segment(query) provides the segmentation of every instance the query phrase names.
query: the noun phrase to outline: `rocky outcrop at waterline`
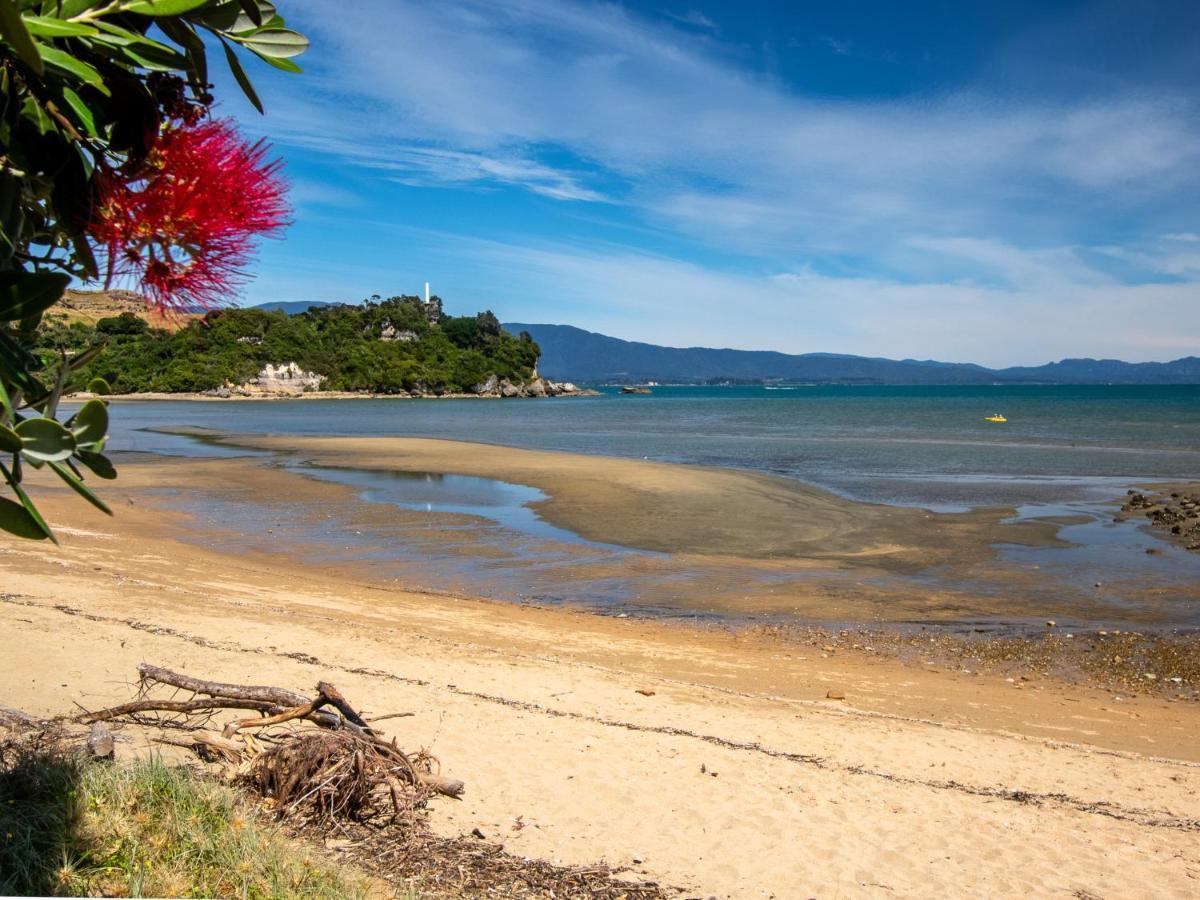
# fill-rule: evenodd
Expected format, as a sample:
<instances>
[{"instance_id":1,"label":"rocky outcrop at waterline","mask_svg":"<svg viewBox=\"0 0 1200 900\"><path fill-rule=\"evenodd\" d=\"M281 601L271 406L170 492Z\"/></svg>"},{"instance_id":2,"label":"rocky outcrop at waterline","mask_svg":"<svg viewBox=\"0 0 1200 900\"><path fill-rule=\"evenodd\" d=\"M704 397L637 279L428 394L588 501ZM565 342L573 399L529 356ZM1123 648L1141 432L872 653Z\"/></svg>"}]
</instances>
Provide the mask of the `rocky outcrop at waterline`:
<instances>
[{"instance_id":1,"label":"rocky outcrop at waterline","mask_svg":"<svg viewBox=\"0 0 1200 900\"><path fill-rule=\"evenodd\" d=\"M368 397L385 395L366 393L321 391L323 377L313 372L303 371L294 361L277 365L267 365L255 377L240 385L228 383L214 390L203 392L202 396L218 399L252 398L347 397ZM540 377L536 376L527 381L517 383L493 375L467 392L449 392L440 387L417 384L410 389L385 396L407 396L417 398L453 397L522 398L540 398L564 396L593 396L598 392L581 388L570 382L556 382Z\"/></svg>"},{"instance_id":2,"label":"rocky outcrop at waterline","mask_svg":"<svg viewBox=\"0 0 1200 900\"><path fill-rule=\"evenodd\" d=\"M1135 515L1144 516L1152 528L1163 531L1175 542L1194 552L1200 552L1200 490L1175 489L1156 493L1128 490L1126 502L1121 506L1121 514L1116 517L1119 522Z\"/></svg>"},{"instance_id":3,"label":"rocky outcrop at waterline","mask_svg":"<svg viewBox=\"0 0 1200 900\"><path fill-rule=\"evenodd\" d=\"M572 382L556 382L540 377L536 377L524 383L516 384L508 380L492 375L486 381L475 386L473 392L475 396L490 397L551 397L569 395L597 395L595 391L581 389Z\"/></svg>"}]
</instances>

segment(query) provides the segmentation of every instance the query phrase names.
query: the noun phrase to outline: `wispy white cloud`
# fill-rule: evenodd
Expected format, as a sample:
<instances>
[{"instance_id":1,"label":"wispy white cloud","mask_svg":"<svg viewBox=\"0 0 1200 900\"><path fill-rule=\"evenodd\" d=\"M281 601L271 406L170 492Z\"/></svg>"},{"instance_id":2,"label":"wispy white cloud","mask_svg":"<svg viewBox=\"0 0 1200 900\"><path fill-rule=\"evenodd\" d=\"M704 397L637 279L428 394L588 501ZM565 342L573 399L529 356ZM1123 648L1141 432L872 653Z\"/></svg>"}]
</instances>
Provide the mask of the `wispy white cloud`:
<instances>
[{"instance_id":1,"label":"wispy white cloud","mask_svg":"<svg viewBox=\"0 0 1200 900\"><path fill-rule=\"evenodd\" d=\"M492 157L485 154L411 145L397 145L389 148L386 159L377 160L376 165L397 170L397 179L409 184L438 185L490 182L518 185L538 194L560 200L601 201L605 199L601 193L581 186L572 173L519 157Z\"/></svg>"},{"instance_id":2,"label":"wispy white cloud","mask_svg":"<svg viewBox=\"0 0 1200 900\"><path fill-rule=\"evenodd\" d=\"M309 179L291 180L289 185L288 199L297 208L320 207L351 207L363 205L362 197L347 189L336 185Z\"/></svg>"},{"instance_id":3,"label":"wispy white cloud","mask_svg":"<svg viewBox=\"0 0 1200 900\"><path fill-rule=\"evenodd\" d=\"M499 184L517 185L535 193L555 199L592 202L605 200L604 194L583 185L576 173L564 168L556 168L508 149L498 149L488 152L452 149L434 144L400 140L398 136L368 124L369 117L357 128L334 127L332 116L342 114L333 112L327 101L310 98L283 97L272 111L271 136L278 141L310 150L406 184L430 186L461 186ZM315 196L315 185L310 183L304 190Z\"/></svg>"},{"instance_id":4,"label":"wispy white cloud","mask_svg":"<svg viewBox=\"0 0 1200 900\"><path fill-rule=\"evenodd\" d=\"M1200 282L1200 236L1190 234L1170 234L1157 241L1145 241L1125 246L1105 246L1097 248L1097 252L1127 264L1149 276L1163 276ZM1200 284L1197 284L1196 302L1200 303Z\"/></svg>"},{"instance_id":5,"label":"wispy white cloud","mask_svg":"<svg viewBox=\"0 0 1200 900\"><path fill-rule=\"evenodd\" d=\"M1185 284L1128 285L1089 276L1084 282L1046 281L1011 288L942 281L910 283L880 278L832 277L808 269L751 275L716 271L684 261L628 252L588 252L555 247L527 247L471 242L455 249L497 272L499 279L489 300L508 320L545 320L546 285L553 285L557 301L572 309L572 324L619 336L677 346L714 345L799 352L821 351L979 362L995 366L1037 364L1080 354L1079 331L1088 332L1087 355L1138 360L1172 358L1195 354L1200 344L1200 309L1193 286ZM1019 257L1016 247L1005 251Z\"/></svg>"},{"instance_id":6,"label":"wispy white cloud","mask_svg":"<svg viewBox=\"0 0 1200 900\"><path fill-rule=\"evenodd\" d=\"M693 8L681 13L669 11L665 13L668 18L679 23L712 32L718 32L719 29L715 22L702 12Z\"/></svg>"},{"instance_id":7,"label":"wispy white cloud","mask_svg":"<svg viewBox=\"0 0 1200 900\"><path fill-rule=\"evenodd\" d=\"M970 269L989 279L997 279L1006 287L1018 290L1039 290L1073 288L1088 285L1101 285L1115 282L1114 278L1087 263L1076 249L1069 247L1026 249L996 241L973 238L933 238L915 237L908 240L910 246L949 258L970 263Z\"/></svg>"},{"instance_id":8,"label":"wispy white cloud","mask_svg":"<svg viewBox=\"0 0 1200 900\"><path fill-rule=\"evenodd\" d=\"M854 42L846 39L840 39L827 35L823 35L820 40L830 51L836 55L845 56L851 55L854 49Z\"/></svg>"},{"instance_id":9,"label":"wispy white cloud","mask_svg":"<svg viewBox=\"0 0 1200 900\"><path fill-rule=\"evenodd\" d=\"M1050 253L1007 245L948 245L939 249L985 259L992 271L1029 273L1024 279L993 282L932 276L918 280L829 274L804 265L751 272L729 270L609 244L580 246L558 241L491 240L391 222L355 219L354 227L380 234L395 251L384 258L348 261L335 245L329 258L271 247L286 264L254 286L250 302L297 298L348 301L379 292L416 291L427 278L459 313L491 307L504 321L563 322L625 338L677 346L725 346L799 353L816 351L971 362L997 366L1036 364L1071 356L1111 357L1137 361L1195 355L1200 347L1200 305L1195 284L1180 281L1133 284L1119 282L1085 264L1086 251L1062 247ZM326 218L323 227L354 245L353 230Z\"/></svg>"},{"instance_id":10,"label":"wispy white cloud","mask_svg":"<svg viewBox=\"0 0 1200 900\"><path fill-rule=\"evenodd\" d=\"M429 143L438 161L423 160L427 174L460 181L465 171L564 199L593 199L601 191L573 172L546 176L539 148L562 148L629 183L629 201L666 215L700 193L744 208L770 205L783 214L767 216L767 237L791 217L787 240L804 243L836 230L873 242L881 229L908 228L932 215L960 233L984 233L1032 216L1068 229L1089 211L1098 190L1114 208L1195 183L1200 150L1196 105L1189 97L1147 97L1132 93L1075 101L1021 103L969 88L937 100L870 102L812 100L736 67L715 54L708 40L634 15L618 5L518 0L503 6L460 0L441 4L363 2L312 23L321 44L336 55L294 120L319 136L357 130L376 142ZM1054 191L1057 203L1034 209L1037 192ZM455 152L497 161L475 166ZM352 120L346 117L347 97L358 112Z\"/></svg>"},{"instance_id":11,"label":"wispy white cloud","mask_svg":"<svg viewBox=\"0 0 1200 900\"><path fill-rule=\"evenodd\" d=\"M505 286L509 318L533 317L530 302L572 302L578 324L630 333L670 343L729 334L739 345L1037 362L1074 351L1132 356L1192 352L1199 329L1200 264L1194 200L1200 199L1200 107L1189 91L1147 93L1114 77L1106 93L1021 98L972 83L937 95L873 101L815 98L743 67L724 54L709 22L690 10L643 18L618 4L560 0L449 0L439 4L361 0L331 16L317 3L301 7L302 26L317 39L305 93L272 96L269 126L277 139L407 184L471 187L506 184L566 203L606 201L642 222L746 261L740 271L607 246L580 250L471 246L470 261ZM1120 245L1101 235L1108 220L1122 223ZM730 298L746 298L754 316L739 316ZM833 276L831 258L862 260ZM854 50L848 40L827 40L834 54Z\"/></svg>"}]
</instances>

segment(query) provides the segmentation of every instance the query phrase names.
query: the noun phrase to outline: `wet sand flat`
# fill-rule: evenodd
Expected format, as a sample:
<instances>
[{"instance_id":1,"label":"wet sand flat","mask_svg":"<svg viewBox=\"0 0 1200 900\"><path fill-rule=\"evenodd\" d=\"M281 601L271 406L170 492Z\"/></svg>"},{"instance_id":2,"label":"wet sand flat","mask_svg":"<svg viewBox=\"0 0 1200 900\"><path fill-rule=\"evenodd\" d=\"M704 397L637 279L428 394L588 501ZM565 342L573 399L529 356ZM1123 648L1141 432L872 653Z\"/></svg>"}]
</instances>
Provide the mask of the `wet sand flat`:
<instances>
[{"instance_id":1,"label":"wet sand flat","mask_svg":"<svg viewBox=\"0 0 1200 900\"><path fill-rule=\"evenodd\" d=\"M1070 546L1058 536L1062 521L1012 520L1013 509L996 508L954 513L855 502L787 478L734 470L426 439L282 437L190 431L204 440L271 454L294 474L321 470L380 476L440 473L528 486L546 496L531 507L549 525L600 545L644 551L612 559L587 546L573 546L552 574L545 574L539 546L522 555L511 546L477 539L459 520L443 519L444 528L421 528L420 517L392 506L360 504L343 524L360 543L379 538L361 569L386 570L391 548L421 547L431 559L448 553L497 561L490 569L458 581L421 567L421 553L414 551L411 569L392 574L406 583L468 593L484 592L516 570L525 581L507 592L588 605L610 585L626 583L639 608L671 615L790 617L806 621L885 622L1039 622L1047 618L1096 623L1186 624L1195 621L1195 580L1170 574L1193 565L1200 578L1200 560L1148 557L1135 547L1134 562L1152 567L1150 580L1132 575L1101 591L1087 569L1101 549L1085 552L1074 570L1045 554ZM273 495L291 498L318 495L338 498L326 510L343 510L356 495L305 479L277 482ZM192 474L214 487L242 477L237 466L212 469L194 461ZM261 487L287 475L261 465L244 483ZM1019 564L1008 564L1005 555L1021 555ZM356 560L348 559L345 571L353 576Z\"/></svg>"},{"instance_id":2,"label":"wet sand flat","mask_svg":"<svg viewBox=\"0 0 1200 900\"><path fill-rule=\"evenodd\" d=\"M938 514L919 509L853 502L794 480L733 470L523 449L436 439L273 436L240 434L235 436L208 435L211 440L233 446L293 454L318 465L370 470L454 473L528 484L550 495L537 509L548 520L592 540L663 552L762 559L810 559L863 562L899 568L930 565L939 561L979 555L998 534L1008 543L1053 543L1054 528L1039 523L998 524L1012 509L982 510L959 514Z\"/></svg>"}]
</instances>

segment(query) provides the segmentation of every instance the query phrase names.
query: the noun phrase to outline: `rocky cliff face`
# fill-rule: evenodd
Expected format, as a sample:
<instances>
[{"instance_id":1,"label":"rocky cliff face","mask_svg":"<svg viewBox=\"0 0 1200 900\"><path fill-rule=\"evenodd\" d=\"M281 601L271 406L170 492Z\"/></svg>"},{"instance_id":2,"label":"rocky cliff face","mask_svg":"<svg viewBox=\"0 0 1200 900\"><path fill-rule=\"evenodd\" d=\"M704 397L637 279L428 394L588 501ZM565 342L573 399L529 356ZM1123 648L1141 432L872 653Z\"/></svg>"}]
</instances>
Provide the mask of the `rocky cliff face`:
<instances>
[{"instance_id":1,"label":"rocky cliff face","mask_svg":"<svg viewBox=\"0 0 1200 900\"><path fill-rule=\"evenodd\" d=\"M200 315L180 312L165 313L158 311L140 295L127 290L88 291L68 289L61 300L46 313L48 320L58 319L68 324L78 321L93 325L102 318L115 317L127 312L145 320L151 327L174 332L185 326Z\"/></svg>"},{"instance_id":2,"label":"rocky cliff face","mask_svg":"<svg viewBox=\"0 0 1200 900\"><path fill-rule=\"evenodd\" d=\"M277 365L267 364L256 377L239 386L227 385L214 393L218 396L295 396L320 390L324 378L316 373L304 371L293 361Z\"/></svg>"}]
</instances>

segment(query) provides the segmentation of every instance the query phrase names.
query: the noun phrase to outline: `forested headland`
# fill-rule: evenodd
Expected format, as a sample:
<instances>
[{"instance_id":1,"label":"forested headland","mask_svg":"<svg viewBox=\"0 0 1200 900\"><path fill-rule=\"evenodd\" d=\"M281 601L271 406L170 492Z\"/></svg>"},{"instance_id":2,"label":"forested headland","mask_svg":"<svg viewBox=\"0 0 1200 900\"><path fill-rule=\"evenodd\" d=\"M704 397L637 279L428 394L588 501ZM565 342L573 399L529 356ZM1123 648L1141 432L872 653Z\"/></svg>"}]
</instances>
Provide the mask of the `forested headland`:
<instances>
[{"instance_id":1,"label":"forested headland","mask_svg":"<svg viewBox=\"0 0 1200 900\"><path fill-rule=\"evenodd\" d=\"M436 297L425 303L413 295L382 299L374 297L359 305L317 306L296 315L250 308L218 310L190 319L176 331L151 325L144 316L129 310L91 322L60 319L45 322L37 350L50 368L64 353L71 358L95 346L102 347L94 358L71 378L81 386L101 377L118 393L214 391L249 382L267 367L294 363L300 370L320 376L320 390L380 393L480 393L483 385L507 382L520 386L535 378L539 347L528 334L510 335L489 310L473 316L445 316Z\"/></svg>"}]
</instances>

